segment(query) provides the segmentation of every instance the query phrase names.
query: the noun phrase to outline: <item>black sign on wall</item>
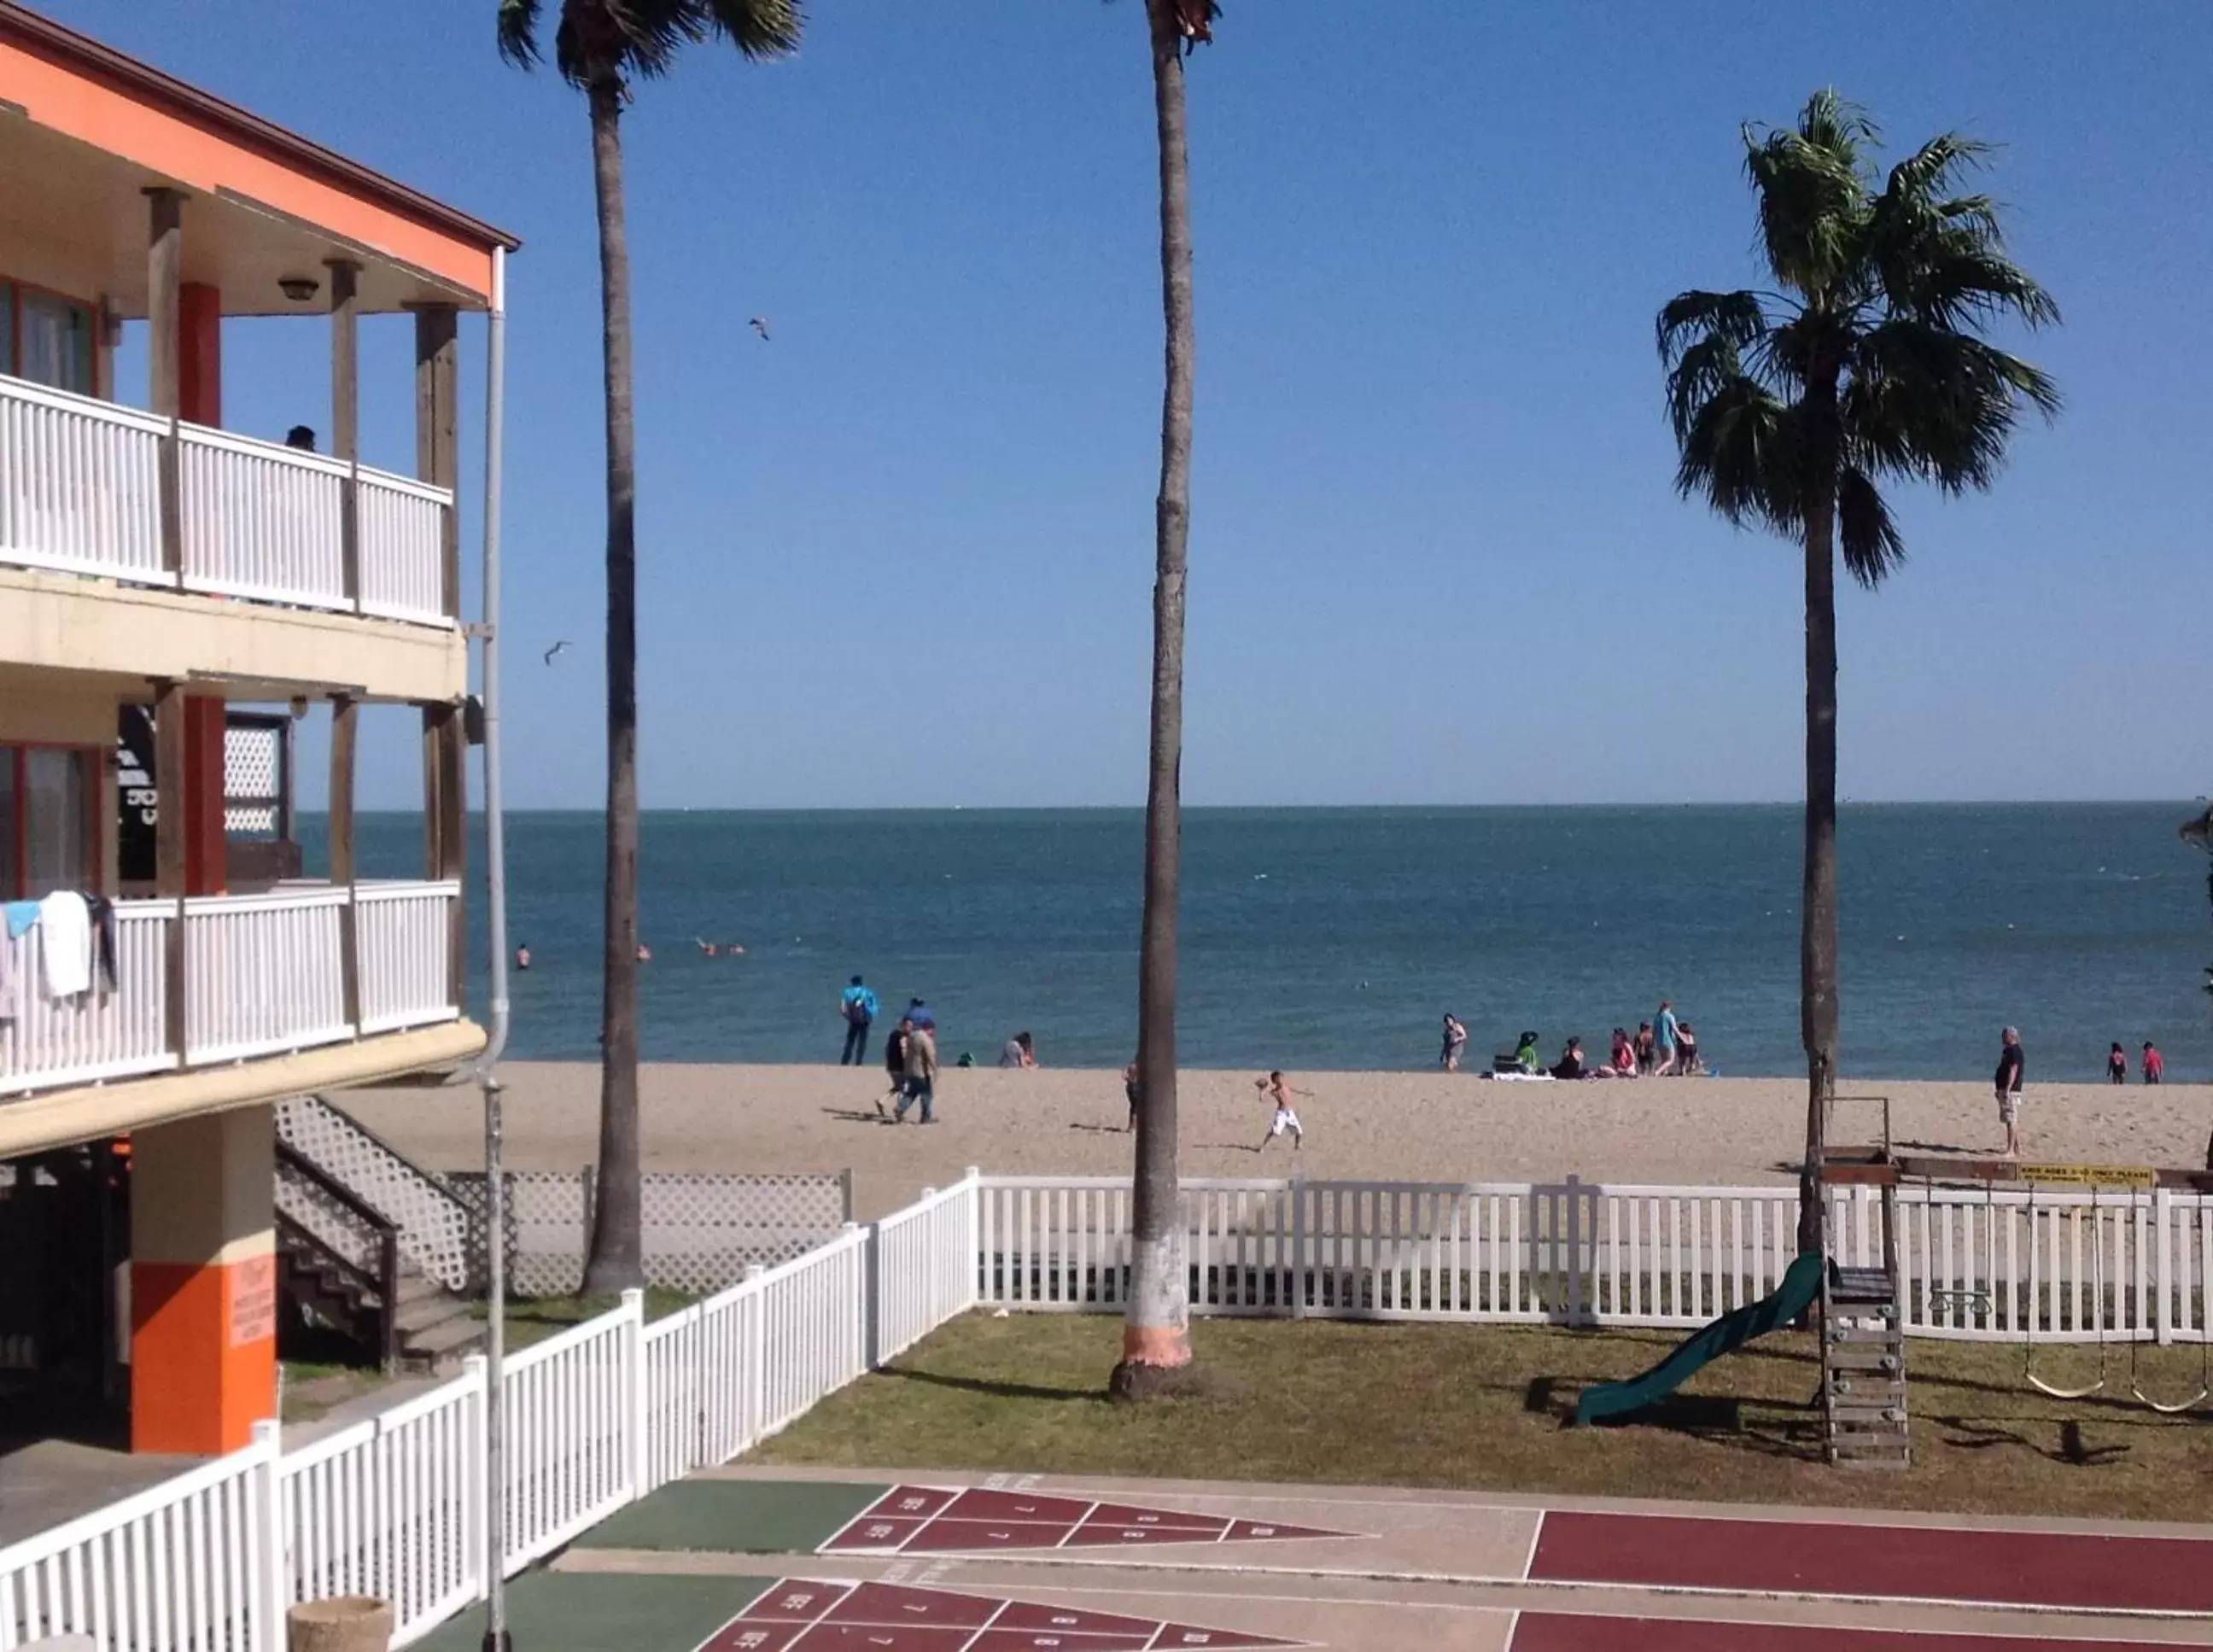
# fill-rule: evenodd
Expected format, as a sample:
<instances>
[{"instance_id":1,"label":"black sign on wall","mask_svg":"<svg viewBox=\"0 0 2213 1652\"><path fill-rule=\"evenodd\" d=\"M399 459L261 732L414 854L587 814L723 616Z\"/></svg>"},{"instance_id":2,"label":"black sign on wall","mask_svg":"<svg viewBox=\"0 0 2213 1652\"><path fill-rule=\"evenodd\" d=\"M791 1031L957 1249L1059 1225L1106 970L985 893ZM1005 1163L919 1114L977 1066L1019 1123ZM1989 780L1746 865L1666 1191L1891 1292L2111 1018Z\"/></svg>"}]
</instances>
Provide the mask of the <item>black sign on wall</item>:
<instances>
[{"instance_id":1,"label":"black sign on wall","mask_svg":"<svg viewBox=\"0 0 2213 1652\"><path fill-rule=\"evenodd\" d=\"M119 826L119 876L125 883L154 881L157 875L156 833L157 799L154 718L150 706L125 704L120 707L117 747Z\"/></svg>"}]
</instances>

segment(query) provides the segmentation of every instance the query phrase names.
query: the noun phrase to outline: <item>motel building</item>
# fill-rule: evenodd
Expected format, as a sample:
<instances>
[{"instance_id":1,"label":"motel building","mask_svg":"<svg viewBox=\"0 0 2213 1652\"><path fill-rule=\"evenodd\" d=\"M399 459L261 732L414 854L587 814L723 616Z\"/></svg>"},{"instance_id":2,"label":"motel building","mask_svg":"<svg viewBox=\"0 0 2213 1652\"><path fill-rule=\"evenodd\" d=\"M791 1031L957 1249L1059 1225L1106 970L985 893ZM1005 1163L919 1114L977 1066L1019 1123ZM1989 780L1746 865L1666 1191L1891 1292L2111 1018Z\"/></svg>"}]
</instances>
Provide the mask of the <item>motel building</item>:
<instances>
[{"instance_id":1,"label":"motel building","mask_svg":"<svg viewBox=\"0 0 2213 1652\"><path fill-rule=\"evenodd\" d=\"M289 1311L296 1233L282 1211L276 1110L289 1100L466 1072L487 1039L465 999L466 767L482 720L472 700L456 500L461 313L496 309L510 235L35 14L0 0L0 1449L52 1434L164 1454L230 1453L277 1409L277 1322ZM283 389L301 429L237 428L225 409L227 321L284 316L316 372ZM408 320L373 323L392 351L380 404L413 407L412 464L372 467L358 451L361 318L412 318L412 386L399 382ZM356 833L355 772L363 722L405 740L402 773L421 763L420 821ZM295 783L305 762L327 763L327 820L295 823Z\"/></svg>"}]
</instances>

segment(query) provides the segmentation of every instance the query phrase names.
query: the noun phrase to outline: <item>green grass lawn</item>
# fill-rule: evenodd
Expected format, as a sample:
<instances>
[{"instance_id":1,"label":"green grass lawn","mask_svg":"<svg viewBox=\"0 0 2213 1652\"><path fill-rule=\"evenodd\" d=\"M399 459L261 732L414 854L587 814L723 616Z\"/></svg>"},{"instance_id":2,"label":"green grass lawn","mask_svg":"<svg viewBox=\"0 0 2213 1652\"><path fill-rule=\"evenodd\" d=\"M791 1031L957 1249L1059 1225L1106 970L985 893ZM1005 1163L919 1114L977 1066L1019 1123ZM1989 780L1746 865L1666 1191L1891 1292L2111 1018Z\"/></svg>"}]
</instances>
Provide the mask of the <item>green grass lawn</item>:
<instances>
[{"instance_id":1,"label":"green grass lawn","mask_svg":"<svg viewBox=\"0 0 2213 1652\"><path fill-rule=\"evenodd\" d=\"M1582 1384L1636 1374L1677 1340L1667 1333L1315 1321L1206 1320L1194 1326L1194 1344L1209 1379L1200 1394L1131 1408L1106 1401L1102 1385L1117 1356L1121 1322L1112 1316L1020 1315L959 1320L884 1369L831 1396L749 1459L762 1463L1137 1475L1235 1480L1401 1485L2118 1518L2213 1521L2213 1404L2186 1417L2163 1417L2129 1399L2127 1348L2111 1348L2109 1387L2094 1399L2057 1401L2028 1387L2020 1345L1908 1341L1915 1464L1909 1472L1832 1467L1820 1461L1817 1347L1801 1333L1773 1337L1710 1366L1690 1382L1662 1423L1571 1430L1562 1426ZM2179 1399L2198 1386L2200 1350L2145 1348L2140 1356L2146 1392ZM2095 1349L2039 1350L2038 1372L2064 1387L2089 1381Z\"/></svg>"}]
</instances>

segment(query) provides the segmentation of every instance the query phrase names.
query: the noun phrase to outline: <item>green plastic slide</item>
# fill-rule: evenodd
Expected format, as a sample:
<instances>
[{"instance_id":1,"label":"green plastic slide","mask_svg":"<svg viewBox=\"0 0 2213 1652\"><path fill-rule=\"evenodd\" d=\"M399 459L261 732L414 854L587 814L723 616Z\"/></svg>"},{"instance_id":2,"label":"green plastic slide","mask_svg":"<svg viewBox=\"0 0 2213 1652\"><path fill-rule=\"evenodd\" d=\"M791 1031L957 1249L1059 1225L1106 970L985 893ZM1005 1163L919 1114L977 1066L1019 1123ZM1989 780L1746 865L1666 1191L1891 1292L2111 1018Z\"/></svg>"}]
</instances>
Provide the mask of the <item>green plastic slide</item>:
<instances>
[{"instance_id":1,"label":"green plastic slide","mask_svg":"<svg viewBox=\"0 0 2213 1652\"><path fill-rule=\"evenodd\" d=\"M1683 1342L1658 1363L1638 1376L1623 1381L1586 1387L1579 1397L1575 1420L1577 1426L1640 1411L1671 1393L1704 1366L1753 1340L1794 1323L1819 1298L1824 1263L1820 1253L1801 1253L1791 1262L1777 1289L1771 1296L1720 1317Z\"/></svg>"}]
</instances>

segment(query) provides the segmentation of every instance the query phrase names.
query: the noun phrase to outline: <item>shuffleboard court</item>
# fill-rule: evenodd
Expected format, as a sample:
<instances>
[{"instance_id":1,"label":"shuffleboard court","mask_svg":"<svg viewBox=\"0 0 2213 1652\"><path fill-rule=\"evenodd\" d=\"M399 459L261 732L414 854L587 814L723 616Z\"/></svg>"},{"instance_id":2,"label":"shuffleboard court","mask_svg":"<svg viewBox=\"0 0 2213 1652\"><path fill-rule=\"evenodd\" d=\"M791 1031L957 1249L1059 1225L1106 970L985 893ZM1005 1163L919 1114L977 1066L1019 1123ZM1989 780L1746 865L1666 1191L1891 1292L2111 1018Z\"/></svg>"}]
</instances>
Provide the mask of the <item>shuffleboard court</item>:
<instances>
[{"instance_id":1,"label":"shuffleboard court","mask_svg":"<svg viewBox=\"0 0 2213 1652\"><path fill-rule=\"evenodd\" d=\"M780 1579L702 1643L696 1652L826 1652L833 1648L875 1649L876 1652L1230 1652L1235 1649L1290 1648L1305 1643L1249 1632L948 1590L834 1580Z\"/></svg>"},{"instance_id":2,"label":"shuffleboard court","mask_svg":"<svg viewBox=\"0 0 2213 1652\"><path fill-rule=\"evenodd\" d=\"M2213 1613L2213 1539L2093 1533L1553 1510L1545 1514L1527 1575L1530 1581L1854 1599L1878 1598L2139 1613Z\"/></svg>"},{"instance_id":3,"label":"shuffleboard court","mask_svg":"<svg viewBox=\"0 0 2213 1652\"><path fill-rule=\"evenodd\" d=\"M890 1489L820 1546L821 1554L923 1554L1025 1549L1130 1548L1140 1545L1199 1545L1356 1537L1364 1534L1207 1512L991 1489L899 1485Z\"/></svg>"},{"instance_id":4,"label":"shuffleboard court","mask_svg":"<svg viewBox=\"0 0 2213 1652\"><path fill-rule=\"evenodd\" d=\"M2128 1642L2057 1637L2040 1632L2027 1636L1887 1630L1766 1621L1749 1622L1523 1612L1515 1626L1509 1652L2171 1652L2174 1643Z\"/></svg>"}]
</instances>

